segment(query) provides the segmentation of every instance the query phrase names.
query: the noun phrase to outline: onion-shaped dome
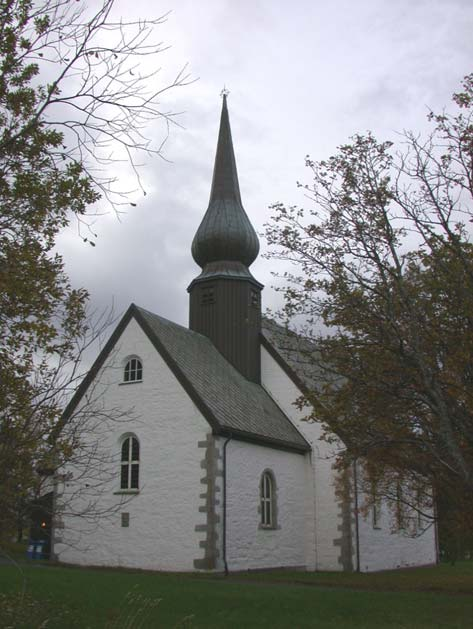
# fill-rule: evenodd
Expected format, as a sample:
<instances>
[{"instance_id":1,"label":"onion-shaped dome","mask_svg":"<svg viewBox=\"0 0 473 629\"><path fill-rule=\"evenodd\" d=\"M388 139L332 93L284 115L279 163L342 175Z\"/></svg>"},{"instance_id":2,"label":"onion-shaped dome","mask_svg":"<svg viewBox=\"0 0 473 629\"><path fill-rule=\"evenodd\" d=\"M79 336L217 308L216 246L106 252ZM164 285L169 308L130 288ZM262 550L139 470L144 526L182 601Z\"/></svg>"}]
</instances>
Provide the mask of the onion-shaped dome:
<instances>
[{"instance_id":1,"label":"onion-shaped dome","mask_svg":"<svg viewBox=\"0 0 473 629\"><path fill-rule=\"evenodd\" d=\"M250 266L257 256L259 251L259 242L255 231L250 222L242 205L241 200L226 99L224 95L211 191L209 205L205 215L195 235L192 245L192 255L197 264L203 269L209 263L228 261L240 262L246 266Z\"/></svg>"}]
</instances>

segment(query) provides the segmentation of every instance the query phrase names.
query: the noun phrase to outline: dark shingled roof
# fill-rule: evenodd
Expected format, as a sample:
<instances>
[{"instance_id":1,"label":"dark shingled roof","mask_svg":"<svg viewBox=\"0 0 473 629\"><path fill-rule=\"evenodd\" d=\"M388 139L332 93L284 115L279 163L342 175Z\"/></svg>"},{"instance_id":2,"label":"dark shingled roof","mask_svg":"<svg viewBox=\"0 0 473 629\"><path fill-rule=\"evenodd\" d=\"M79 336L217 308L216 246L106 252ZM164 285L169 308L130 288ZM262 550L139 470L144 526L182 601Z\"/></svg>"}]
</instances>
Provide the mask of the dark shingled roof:
<instances>
[{"instance_id":1,"label":"dark shingled roof","mask_svg":"<svg viewBox=\"0 0 473 629\"><path fill-rule=\"evenodd\" d=\"M319 363L319 355L314 341L288 329L269 318L262 317L262 344L302 392L318 390L321 385L327 378L327 374L323 372Z\"/></svg>"},{"instance_id":2,"label":"dark shingled roof","mask_svg":"<svg viewBox=\"0 0 473 629\"><path fill-rule=\"evenodd\" d=\"M131 319L135 318L143 330L213 429L213 433L220 435L302 453L310 450L310 445L268 394L261 386L246 379L223 357L207 337L176 324L132 304L124 315L64 411L63 422L67 421L111 352Z\"/></svg>"},{"instance_id":3,"label":"dark shingled roof","mask_svg":"<svg viewBox=\"0 0 473 629\"><path fill-rule=\"evenodd\" d=\"M208 338L143 309L133 306L136 319L193 400L214 429L214 433L303 452L309 450L310 446L262 386L249 381L240 374L220 353Z\"/></svg>"}]
</instances>

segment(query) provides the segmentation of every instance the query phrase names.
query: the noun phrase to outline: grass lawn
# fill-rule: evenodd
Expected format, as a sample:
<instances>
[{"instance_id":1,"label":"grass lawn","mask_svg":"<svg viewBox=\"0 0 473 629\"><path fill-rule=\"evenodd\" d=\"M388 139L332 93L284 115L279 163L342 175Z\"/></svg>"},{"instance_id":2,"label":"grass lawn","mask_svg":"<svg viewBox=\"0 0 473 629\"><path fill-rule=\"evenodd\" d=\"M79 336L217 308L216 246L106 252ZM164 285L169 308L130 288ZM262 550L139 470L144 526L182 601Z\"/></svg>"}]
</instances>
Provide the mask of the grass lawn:
<instances>
[{"instance_id":1,"label":"grass lawn","mask_svg":"<svg viewBox=\"0 0 473 629\"><path fill-rule=\"evenodd\" d=\"M328 587L364 589L375 591L411 591L463 593L473 595L473 561L461 561L454 566L444 563L434 567L416 568L369 573L302 572L293 572L282 570L278 570L266 572L252 572L245 576L245 581L265 581L316 585ZM238 575L230 575L229 579L238 579ZM471 625L473 628L473 618Z\"/></svg>"},{"instance_id":2,"label":"grass lawn","mask_svg":"<svg viewBox=\"0 0 473 629\"><path fill-rule=\"evenodd\" d=\"M329 628L377 628L390 627L398 629L471 628L473 624L473 595L468 594L472 589L473 565L465 561L455 566L360 575L271 572L212 578L199 576L41 566L33 563L22 567L23 577L14 566L0 565L0 615L0 627L50 628L65 629L69 627L92 628L142 627L151 628L286 628L297 629L306 627ZM419 587L436 588L437 592L417 591ZM23 582L27 592L19 602ZM381 587L397 591L380 591Z\"/></svg>"}]
</instances>

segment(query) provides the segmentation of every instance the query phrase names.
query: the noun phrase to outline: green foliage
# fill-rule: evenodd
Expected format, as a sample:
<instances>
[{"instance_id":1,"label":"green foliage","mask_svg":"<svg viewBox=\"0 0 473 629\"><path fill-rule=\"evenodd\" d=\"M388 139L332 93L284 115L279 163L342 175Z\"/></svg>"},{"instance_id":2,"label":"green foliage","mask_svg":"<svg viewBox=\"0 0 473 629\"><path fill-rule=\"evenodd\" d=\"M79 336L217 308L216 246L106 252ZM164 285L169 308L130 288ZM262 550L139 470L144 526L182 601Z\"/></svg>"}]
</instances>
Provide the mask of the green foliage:
<instances>
[{"instance_id":1,"label":"green foliage","mask_svg":"<svg viewBox=\"0 0 473 629\"><path fill-rule=\"evenodd\" d=\"M41 490L41 479L36 470L54 470L75 451L81 433L76 426L73 438L60 434L60 418L65 399L76 385L80 341L91 331L86 317L87 291L71 287L61 256L54 250L58 234L74 220L80 229L88 228L87 212L102 196L113 203L129 201L113 188L114 178L106 174L113 153L127 160L136 174L135 152L159 153L142 132L146 122L162 117L168 127L173 115L161 113L159 98L163 91L187 82L182 72L167 87L156 87L155 72L135 77L131 70L137 59L158 54L163 48L149 39L154 27L162 23L162 18L127 22L110 18L114 0L105 0L90 10L84 3L59 0L0 0L0 460L0 540L11 533L24 517L27 501ZM105 31L108 45L102 44Z\"/></svg>"},{"instance_id":2,"label":"green foliage","mask_svg":"<svg viewBox=\"0 0 473 629\"><path fill-rule=\"evenodd\" d=\"M334 157L318 163L306 158L314 181L303 187L315 203L309 210L278 205L266 232L275 257L297 263L300 274L286 274L285 317L303 316L308 324L305 331L318 347L313 356L325 378L316 383L305 399L313 405L313 417L324 422L328 438L336 433L347 447L341 464L361 458L379 490L389 496L399 482L410 487L414 506L427 512L432 505L431 486L437 492L452 496L462 527L473 525L473 252L471 237L473 210L473 74L464 80L464 91L453 96L458 109L453 114L429 115L435 129L426 140L408 132L398 153L390 142L379 143L371 134L352 137L352 143L342 146Z\"/></svg>"},{"instance_id":3,"label":"green foliage","mask_svg":"<svg viewBox=\"0 0 473 629\"><path fill-rule=\"evenodd\" d=\"M89 205L100 197L78 161L57 159L64 135L46 123L42 114L46 88L37 83L38 67L28 56L29 40L46 34L50 17L34 16L31 1L0 3L0 247L0 456L4 464L0 473L0 537L12 530L20 505L25 503L39 482L34 468L46 459L60 461L64 453L46 440L61 414L61 400L53 395L52 386L58 361L73 360L76 339L84 332L87 292L70 287L61 257L53 252L56 237L73 215L82 216Z\"/></svg>"}]
</instances>

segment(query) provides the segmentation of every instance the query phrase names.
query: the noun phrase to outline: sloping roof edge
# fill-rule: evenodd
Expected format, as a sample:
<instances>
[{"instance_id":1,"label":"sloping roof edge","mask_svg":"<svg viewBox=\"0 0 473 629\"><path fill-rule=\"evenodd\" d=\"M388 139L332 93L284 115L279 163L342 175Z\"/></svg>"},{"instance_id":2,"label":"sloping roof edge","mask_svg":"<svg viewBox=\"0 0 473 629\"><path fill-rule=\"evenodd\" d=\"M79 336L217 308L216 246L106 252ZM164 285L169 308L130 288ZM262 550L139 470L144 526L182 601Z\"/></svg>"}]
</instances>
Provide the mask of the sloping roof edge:
<instances>
[{"instance_id":1,"label":"sloping roof edge","mask_svg":"<svg viewBox=\"0 0 473 629\"><path fill-rule=\"evenodd\" d=\"M83 396L107 358L133 315L135 305L132 303L124 314L91 367L85 376L63 412L62 418L64 422L70 417L81 400Z\"/></svg>"},{"instance_id":2,"label":"sloping roof edge","mask_svg":"<svg viewBox=\"0 0 473 629\"><path fill-rule=\"evenodd\" d=\"M68 404L63 414L63 422L70 418L80 401L112 350L131 319L135 319L152 344L166 363L185 391L209 424L214 435L229 437L239 440L280 449L303 453L310 451L310 445L298 446L293 443L270 437L258 435L240 430L232 429L220 426L212 411L205 403L167 350L156 336L136 305L133 302L123 316L86 375Z\"/></svg>"},{"instance_id":3,"label":"sloping roof edge","mask_svg":"<svg viewBox=\"0 0 473 629\"><path fill-rule=\"evenodd\" d=\"M82 382L68 404L63 414L63 420L67 420L72 414L75 409L112 350L131 319L135 319L152 344L164 360L175 376L209 423L213 430L218 430L219 426L215 418L210 410L196 393L192 386L172 358L169 353L159 341L140 312L139 308L133 303L132 303L120 321Z\"/></svg>"},{"instance_id":4,"label":"sloping roof edge","mask_svg":"<svg viewBox=\"0 0 473 629\"><path fill-rule=\"evenodd\" d=\"M290 366L284 358L278 351L274 345L265 337L263 333L261 335L261 344L282 369L304 396L308 393L308 389L301 379L297 374Z\"/></svg>"}]
</instances>

